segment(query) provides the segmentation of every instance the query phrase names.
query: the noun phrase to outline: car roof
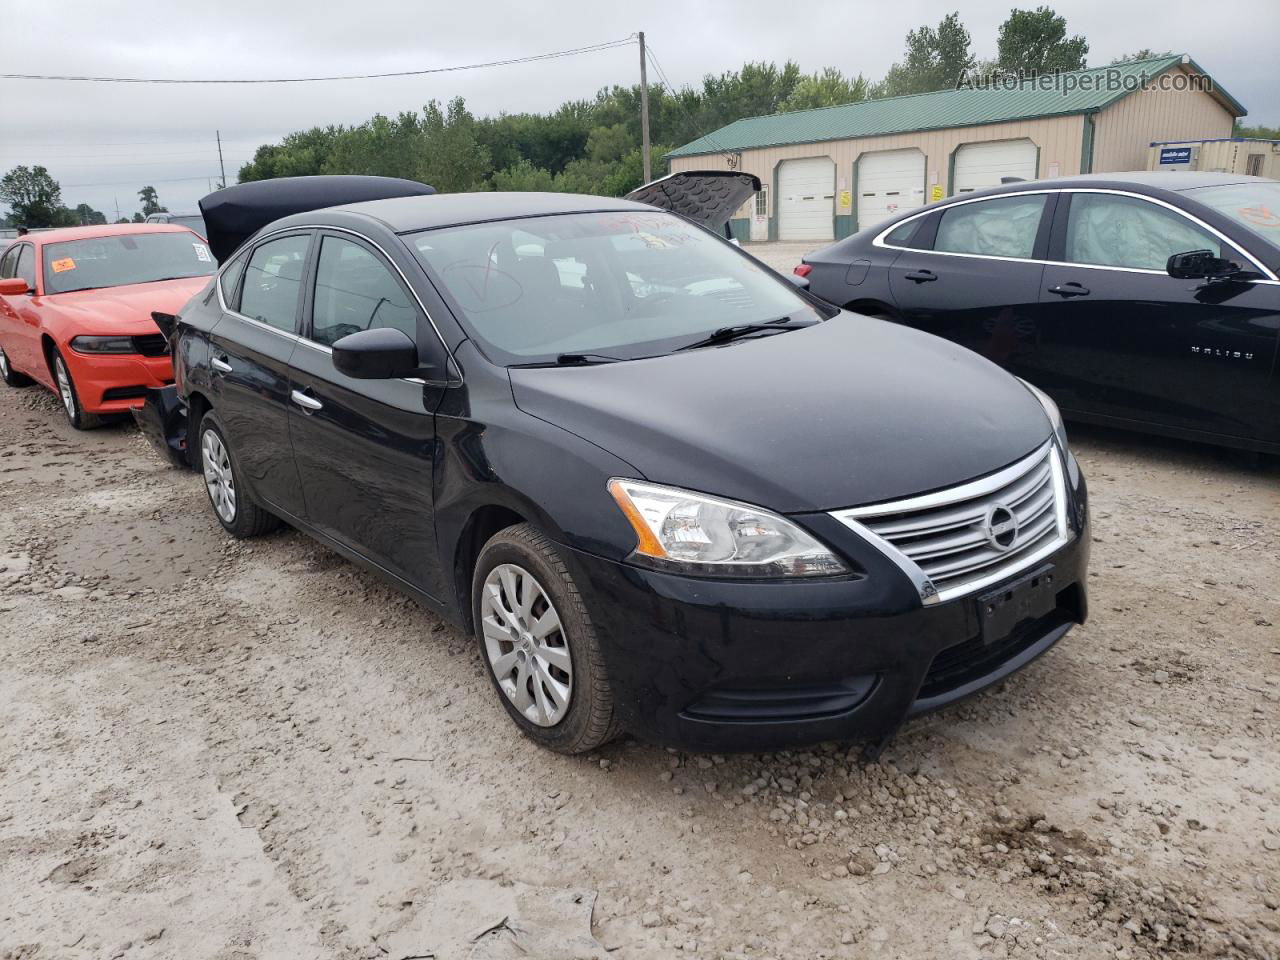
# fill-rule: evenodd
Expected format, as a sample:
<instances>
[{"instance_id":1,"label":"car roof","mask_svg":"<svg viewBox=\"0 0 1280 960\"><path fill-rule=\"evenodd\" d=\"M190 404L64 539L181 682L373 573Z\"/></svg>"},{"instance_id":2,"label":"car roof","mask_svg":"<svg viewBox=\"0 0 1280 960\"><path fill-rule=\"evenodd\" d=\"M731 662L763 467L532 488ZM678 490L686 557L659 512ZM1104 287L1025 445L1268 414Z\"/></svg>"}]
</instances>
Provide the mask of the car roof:
<instances>
[{"instance_id":1,"label":"car roof","mask_svg":"<svg viewBox=\"0 0 1280 960\"><path fill-rule=\"evenodd\" d=\"M327 210L347 212L377 218L398 234L441 227L518 218L596 211L618 211L655 212L655 207L621 199L575 194L525 192L486 192L388 198L332 207ZM302 214L287 219L304 220L313 215Z\"/></svg>"},{"instance_id":2,"label":"car roof","mask_svg":"<svg viewBox=\"0 0 1280 960\"><path fill-rule=\"evenodd\" d=\"M1253 182L1278 182L1270 179L1239 174L1192 171L1179 172L1165 171L1137 171L1127 172L1086 174L1046 179L1019 181L947 197L944 202L950 203L960 199L1003 195L1025 191L1057 190L1075 188L1095 188L1128 189L1142 194L1157 195L1163 192L1177 193L1204 187Z\"/></svg>"},{"instance_id":3,"label":"car roof","mask_svg":"<svg viewBox=\"0 0 1280 960\"><path fill-rule=\"evenodd\" d=\"M36 233L30 233L18 239L32 241L38 245L83 239L88 239L122 235L173 232L191 233L190 229L180 225L164 223L129 223L60 228Z\"/></svg>"}]
</instances>

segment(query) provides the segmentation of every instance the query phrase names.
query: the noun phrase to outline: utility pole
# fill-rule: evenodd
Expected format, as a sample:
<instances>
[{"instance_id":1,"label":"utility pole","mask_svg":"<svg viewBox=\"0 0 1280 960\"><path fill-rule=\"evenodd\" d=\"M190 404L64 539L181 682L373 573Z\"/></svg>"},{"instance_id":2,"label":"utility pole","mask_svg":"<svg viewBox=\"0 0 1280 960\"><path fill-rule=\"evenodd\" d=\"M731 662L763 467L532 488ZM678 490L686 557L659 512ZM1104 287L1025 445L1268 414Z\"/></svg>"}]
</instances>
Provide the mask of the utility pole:
<instances>
[{"instance_id":1,"label":"utility pole","mask_svg":"<svg viewBox=\"0 0 1280 960\"><path fill-rule=\"evenodd\" d=\"M651 181L650 138L649 115L645 37L644 32L638 32L639 43L641 92L642 167L643 171L643 180L646 184Z\"/></svg>"},{"instance_id":2,"label":"utility pole","mask_svg":"<svg viewBox=\"0 0 1280 960\"><path fill-rule=\"evenodd\" d=\"M225 188L226 184L225 168L224 164L220 138L220 131L216 131L221 177L221 186Z\"/></svg>"},{"instance_id":3,"label":"utility pole","mask_svg":"<svg viewBox=\"0 0 1280 960\"><path fill-rule=\"evenodd\" d=\"M115 204L116 220L118 221L120 218L120 211L118 203L118 196L113 196L114 206Z\"/></svg>"}]
</instances>

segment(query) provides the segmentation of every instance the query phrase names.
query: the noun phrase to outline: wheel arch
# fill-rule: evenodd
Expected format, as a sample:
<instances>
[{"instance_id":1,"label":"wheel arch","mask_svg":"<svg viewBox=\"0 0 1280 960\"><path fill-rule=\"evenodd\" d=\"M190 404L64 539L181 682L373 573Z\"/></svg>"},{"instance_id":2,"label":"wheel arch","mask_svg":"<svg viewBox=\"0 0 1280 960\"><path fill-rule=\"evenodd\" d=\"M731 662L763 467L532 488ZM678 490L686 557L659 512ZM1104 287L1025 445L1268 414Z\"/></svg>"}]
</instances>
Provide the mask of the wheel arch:
<instances>
[{"instance_id":1,"label":"wheel arch","mask_svg":"<svg viewBox=\"0 0 1280 960\"><path fill-rule=\"evenodd\" d=\"M843 309L862 314L896 321L900 319L901 315L897 308L877 298L860 298L845 304Z\"/></svg>"},{"instance_id":2,"label":"wheel arch","mask_svg":"<svg viewBox=\"0 0 1280 960\"><path fill-rule=\"evenodd\" d=\"M454 559L452 573L458 619L468 634L474 629L472 610L472 580L476 563L481 551L490 538L502 530L522 523L531 522L529 518L507 504L487 503L477 507L469 514L460 531L454 546L453 555Z\"/></svg>"}]
</instances>

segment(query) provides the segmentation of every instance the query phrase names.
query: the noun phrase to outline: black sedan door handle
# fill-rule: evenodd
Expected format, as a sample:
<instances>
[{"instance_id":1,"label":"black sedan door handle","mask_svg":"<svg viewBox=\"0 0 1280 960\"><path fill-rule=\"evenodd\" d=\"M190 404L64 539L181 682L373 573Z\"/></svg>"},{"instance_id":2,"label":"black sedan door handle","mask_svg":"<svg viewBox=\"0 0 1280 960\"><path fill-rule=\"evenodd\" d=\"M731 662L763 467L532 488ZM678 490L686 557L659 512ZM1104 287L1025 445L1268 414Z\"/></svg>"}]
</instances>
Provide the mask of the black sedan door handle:
<instances>
[{"instance_id":1,"label":"black sedan door handle","mask_svg":"<svg viewBox=\"0 0 1280 960\"><path fill-rule=\"evenodd\" d=\"M232 372L232 367L225 356L220 357L214 356L210 361L210 365L215 372L226 374Z\"/></svg>"},{"instance_id":2,"label":"black sedan door handle","mask_svg":"<svg viewBox=\"0 0 1280 960\"><path fill-rule=\"evenodd\" d=\"M904 275L905 279L913 281L918 284L921 283L934 281L938 279L937 275L931 270L924 269L922 270L909 272Z\"/></svg>"},{"instance_id":3,"label":"black sedan door handle","mask_svg":"<svg viewBox=\"0 0 1280 960\"><path fill-rule=\"evenodd\" d=\"M1090 295L1090 290L1077 282L1068 282L1063 284L1050 287L1048 292L1067 298Z\"/></svg>"}]
</instances>

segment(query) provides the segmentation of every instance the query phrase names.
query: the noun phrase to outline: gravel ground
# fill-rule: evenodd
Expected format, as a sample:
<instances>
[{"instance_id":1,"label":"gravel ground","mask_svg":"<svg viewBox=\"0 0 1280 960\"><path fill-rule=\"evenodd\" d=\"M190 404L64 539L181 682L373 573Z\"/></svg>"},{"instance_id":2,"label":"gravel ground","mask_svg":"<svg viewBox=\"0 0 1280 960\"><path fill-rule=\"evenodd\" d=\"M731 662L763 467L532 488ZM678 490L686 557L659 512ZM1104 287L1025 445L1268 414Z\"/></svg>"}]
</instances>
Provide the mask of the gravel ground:
<instances>
[{"instance_id":1,"label":"gravel ground","mask_svg":"<svg viewBox=\"0 0 1280 960\"><path fill-rule=\"evenodd\" d=\"M626 739L586 758L552 756L517 736L485 679L473 642L308 539L290 530L248 544L228 540L214 522L198 477L165 467L130 427L74 434L46 391L0 391L0 958L487 958L538 957L887 958L1280 956L1280 468L1207 448L1078 428L1072 433L1093 490L1092 619L1039 662L968 703L910 723L878 763L861 767L848 747L739 757L681 754Z\"/></svg>"}]
</instances>

